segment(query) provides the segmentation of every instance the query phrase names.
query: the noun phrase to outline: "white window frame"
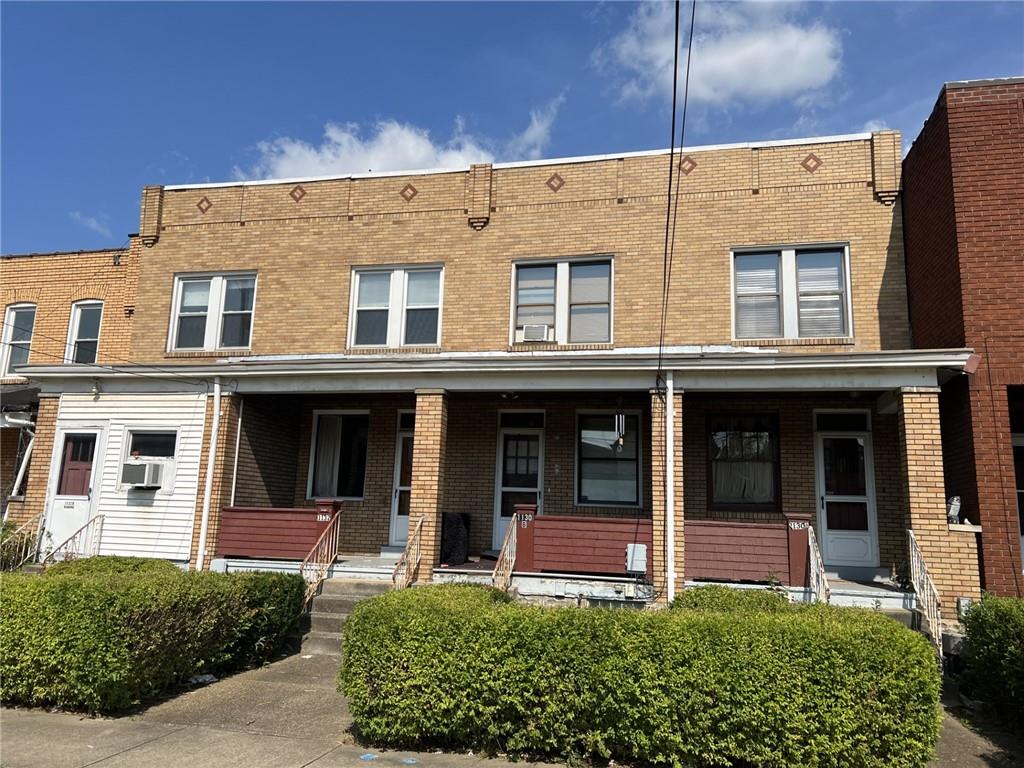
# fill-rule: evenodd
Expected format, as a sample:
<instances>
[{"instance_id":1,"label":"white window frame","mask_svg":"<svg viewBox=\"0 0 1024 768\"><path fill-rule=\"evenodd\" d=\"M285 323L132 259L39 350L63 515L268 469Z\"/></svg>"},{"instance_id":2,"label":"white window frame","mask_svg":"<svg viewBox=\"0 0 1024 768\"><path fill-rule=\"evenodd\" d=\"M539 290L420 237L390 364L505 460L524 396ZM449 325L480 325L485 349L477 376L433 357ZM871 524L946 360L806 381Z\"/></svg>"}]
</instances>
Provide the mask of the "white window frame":
<instances>
[{"instance_id":1,"label":"white window frame","mask_svg":"<svg viewBox=\"0 0 1024 768\"><path fill-rule=\"evenodd\" d=\"M731 326L732 339L739 342L764 339L793 340L823 338L854 339L854 318L853 314L850 248L848 243L825 242L791 245L745 246L731 249L729 255ZM847 333L837 336L801 336L799 332L799 289L797 273L797 253L804 251L829 250L828 249L842 250L844 309ZM739 337L737 333L736 312L736 258L741 255L775 253L780 255L780 305L782 336Z\"/></svg>"},{"instance_id":2,"label":"white window frame","mask_svg":"<svg viewBox=\"0 0 1024 768\"><path fill-rule=\"evenodd\" d=\"M573 477L573 495L574 507L643 510L644 506L645 487L644 480L644 461L643 439L644 429L643 412L639 409L611 409L576 409L573 425L574 458ZM581 501L579 496L580 490L580 417L590 415L614 415L619 413L637 417L637 500L636 504Z\"/></svg>"},{"instance_id":3,"label":"white window frame","mask_svg":"<svg viewBox=\"0 0 1024 768\"><path fill-rule=\"evenodd\" d=\"M96 359L90 364L95 365L99 362L100 341L102 334L103 313L105 308L103 300L97 299L85 299L74 302L71 306L68 333L65 352L65 363L71 364L75 363L74 356L75 345L79 340L78 335L82 308L99 306L100 310L100 320L95 341L96 345Z\"/></svg>"},{"instance_id":4,"label":"white window frame","mask_svg":"<svg viewBox=\"0 0 1024 768\"><path fill-rule=\"evenodd\" d=\"M117 486L118 492L127 492L132 487L121 483L122 465L134 461L149 463L158 463L164 466L161 482L161 487L155 492L159 495L173 495L178 457L181 449L181 432L179 428L162 425L150 425L133 423L125 426L122 437L121 460L117 467ZM175 455L171 457L149 457L145 456L133 457L130 452L132 436L137 433L175 434Z\"/></svg>"},{"instance_id":5,"label":"white window frame","mask_svg":"<svg viewBox=\"0 0 1024 768\"><path fill-rule=\"evenodd\" d=\"M444 264L430 264L365 266L352 268L347 346L351 348L369 349L441 347L443 315L445 273ZM385 344L356 344L359 281L364 274L391 274L387 311L388 315L387 336ZM406 318L408 309L431 309L436 307L438 315L436 339L434 343L405 344ZM436 306L420 305L407 307L408 289L408 275L415 272L438 272L438 301Z\"/></svg>"},{"instance_id":6,"label":"white window frame","mask_svg":"<svg viewBox=\"0 0 1024 768\"><path fill-rule=\"evenodd\" d=\"M364 415L369 418L371 412L367 409L313 409L312 418L306 489L306 500L310 501L320 498L329 499L337 501L361 501L365 500L367 476L369 469L369 428L367 438L367 473L364 473L363 486L363 494L359 496L313 496L313 482L319 422L320 415L335 415L339 416L354 415Z\"/></svg>"},{"instance_id":7,"label":"white window frame","mask_svg":"<svg viewBox=\"0 0 1024 768\"><path fill-rule=\"evenodd\" d=\"M0 377L12 376L16 375L9 368L14 321L13 317L16 311L31 308L38 314L38 306L32 302L19 302L8 305L5 309L3 330L0 339L2 346L0 350ZM34 315L32 333L27 343L29 350L29 355L26 361L26 365L31 358L31 347L35 332L36 315ZM15 342L20 346L26 342Z\"/></svg>"},{"instance_id":8,"label":"white window frame","mask_svg":"<svg viewBox=\"0 0 1024 768\"><path fill-rule=\"evenodd\" d=\"M197 352L227 350L248 350L252 348L253 338L255 331L255 313L259 280L257 271L236 271L189 273L176 274L174 278L167 352ZM244 346L220 346L223 325L227 279L250 278L254 280L250 328L248 344ZM182 288L184 282L210 280L210 287L203 347L179 347L177 338L179 326L180 304ZM242 314L233 311L227 314Z\"/></svg>"},{"instance_id":9,"label":"white window frame","mask_svg":"<svg viewBox=\"0 0 1024 768\"><path fill-rule=\"evenodd\" d=\"M614 344L615 292L615 260L612 254L598 254L557 258L518 259L512 261L510 283L509 344L528 344L540 342L524 342L523 335L517 328L517 288L519 267L535 267L552 266L556 268L555 285L555 324L553 329L553 338L549 338L546 342L564 345ZM609 333L607 341L597 342L569 342L570 308L570 266L574 264L601 263L609 263Z\"/></svg>"}]
</instances>

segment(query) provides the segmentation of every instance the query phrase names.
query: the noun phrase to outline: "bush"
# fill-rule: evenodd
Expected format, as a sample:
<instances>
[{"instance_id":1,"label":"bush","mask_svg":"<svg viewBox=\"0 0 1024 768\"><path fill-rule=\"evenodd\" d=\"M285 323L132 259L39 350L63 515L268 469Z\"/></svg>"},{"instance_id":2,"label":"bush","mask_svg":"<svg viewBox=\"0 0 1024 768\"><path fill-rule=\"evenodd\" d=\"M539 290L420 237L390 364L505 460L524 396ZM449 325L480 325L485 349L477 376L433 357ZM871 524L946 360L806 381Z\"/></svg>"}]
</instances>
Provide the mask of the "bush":
<instances>
[{"instance_id":1,"label":"bush","mask_svg":"<svg viewBox=\"0 0 1024 768\"><path fill-rule=\"evenodd\" d=\"M794 607L789 601L787 594L766 589L740 589L722 585L708 585L699 587L686 589L673 600L671 607L675 609L687 609L696 611L734 613L741 612L775 612L788 610Z\"/></svg>"},{"instance_id":2,"label":"bush","mask_svg":"<svg viewBox=\"0 0 1024 768\"><path fill-rule=\"evenodd\" d=\"M965 618L966 638L964 658L965 664L965 681L972 695L985 703L993 714L1006 720L1018 729L1024 731L1024 599L986 595L969 610Z\"/></svg>"},{"instance_id":3,"label":"bush","mask_svg":"<svg viewBox=\"0 0 1024 768\"><path fill-rule=\"evenodd\" d=\"M120 711L168 690L199 673L228 671L265 658L280 649L294 627L302 608L303 580L297 575L260 574L256 576L203 573L147 573L143 571L79 573L71 568L42 578L17 574L2 578L3 600L0 604L0 699L9 703L56 706L98 712Z\"/></svg>"},{"instance_id":4,"label":"bush","mask_svg":"<svg viewBox=\"0 0 1024 768\"><path fill-rule=\"evenodd\" d=\"M176 575L183 574L183 570L170 561L162 559L119 556L97 556L67 560L48 566L46 570L47 575L63 574L87 575L148 574Z\"/></svg>"},{"instance_id":5,"label":"bush","mask_svg":"<svg viewBox=\"0 0 1024 768\"><path fill-rule=\"evenodd\" d=\"M394 748L430 745L566 757L580 756L675 765L825 765L864 768L926 765L939 728L939 671L929 642L889 618L867 611L821 607L791 612L731 614L689 611L629 611L588 608L546 609L492 599L469 586L397 591L360 603L345 625L344 661L338 681L362 737Z\"/></svg>"}]
</instances>

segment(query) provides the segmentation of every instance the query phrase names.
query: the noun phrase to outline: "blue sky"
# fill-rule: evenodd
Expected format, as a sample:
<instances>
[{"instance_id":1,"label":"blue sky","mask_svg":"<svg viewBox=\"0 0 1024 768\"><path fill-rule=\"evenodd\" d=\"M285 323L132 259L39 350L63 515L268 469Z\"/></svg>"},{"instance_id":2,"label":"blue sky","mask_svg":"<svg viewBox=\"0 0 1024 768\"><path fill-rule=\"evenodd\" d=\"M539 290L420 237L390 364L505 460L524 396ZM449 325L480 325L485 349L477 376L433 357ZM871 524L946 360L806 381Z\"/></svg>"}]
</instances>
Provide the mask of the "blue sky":
<instances>
[{"instance_id":1,"label":"blue sky","mask_svg":"<svg viewBox=\"0 0 1024 768\"><path fill-rule=\"evenodd\" d=\"M0 248L4 253L119 246L136 227L142 185L463 165L478 160L514 160L649 149L668 146L672 5L619 3L421 4L235 3L4 3L0 6L2 74ZM884 126L901 130L908 145L926 118L944 81L1024 74L1024 2L723 3L698 0L687 145L846 133Z\"/></svg>"}]
</instances>

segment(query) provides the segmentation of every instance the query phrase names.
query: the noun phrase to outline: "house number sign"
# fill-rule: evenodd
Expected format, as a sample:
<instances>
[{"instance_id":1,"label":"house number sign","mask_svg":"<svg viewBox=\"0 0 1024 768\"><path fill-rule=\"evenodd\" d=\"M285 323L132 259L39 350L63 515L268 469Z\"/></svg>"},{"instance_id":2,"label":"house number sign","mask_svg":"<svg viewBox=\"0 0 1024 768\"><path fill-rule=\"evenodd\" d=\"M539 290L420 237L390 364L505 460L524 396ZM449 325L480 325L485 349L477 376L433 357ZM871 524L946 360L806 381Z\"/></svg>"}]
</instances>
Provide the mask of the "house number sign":
<instances>
[{"instance_id":1,"label":"house number sign","mask_svg":"<svg viewBox=\"0 0 1024 768\"><path fill-rule=\"evenodd\" d=\"M317 513L317 522L326 522L330 520L330 515L326 513Z\"/></svg>"},{"instance_id":2,"label":"house number sign","mask_svg":"<svg viewBox=\"0 0 1024 768\"><path fill-rule=\"evenodd\" d=\"M533 520L534 516L532 513L521 512L516 514L516 516L522 528L527 528L529 523Z\"/></svg>"}]
</instances>

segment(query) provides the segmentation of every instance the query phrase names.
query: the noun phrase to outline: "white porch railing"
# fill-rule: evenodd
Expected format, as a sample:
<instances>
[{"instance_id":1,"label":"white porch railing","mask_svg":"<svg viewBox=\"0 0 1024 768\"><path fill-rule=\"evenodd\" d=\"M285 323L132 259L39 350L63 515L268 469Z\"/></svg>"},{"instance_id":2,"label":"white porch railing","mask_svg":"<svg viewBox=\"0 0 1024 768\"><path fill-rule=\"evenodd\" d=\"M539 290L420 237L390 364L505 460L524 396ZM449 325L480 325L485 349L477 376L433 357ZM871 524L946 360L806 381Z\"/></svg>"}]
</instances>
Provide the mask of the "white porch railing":
<instances>
[{"instance_id":1,"label":"white porch railing","mask_svg":"<svg viewBox=\"0 0 1024 768\"><path fill-rule=\"evenodd\" d=\"M808 527L809 571L809 585L812 596L812 602L830 602L831 592L821 555L813 527Z\"/></svg>"},{"instance_id":2,"label":"white porch railing","mask_svg":"<svg viewBox=\"0 0 1024 768\"><path fill-rule=\"evenodd\" d=\"M502 546L498 556L492 576L492 585L501 590L507 592L511 586L516 557L518 520L518 513L508 523Z\"/></svg>"},{"instance_id":3,"label":"white porch railing","mask_svg":"<svg viewBox=\"0 0 1024 768\"><path fill-rule=\"evenodd\" d=\"M100 514L93 517L64 541L49 551L41 561L43 565L60 561L96 556L99 551L104 515Z\"/></svg>"},{"instance_id":4,"label":"white porch railing","mask_svg":"<svg viewBox=\"0 0 1024 768\"><path fill-rule=\"evenodd\" d=\"M417 572L421 557L421 548L422 532L424 517L420 516L408 536L406 545L395 566L392 576L392 580L396 590L404 589L410 586Z\"/></svg>"},{"instance_id":5,"label":"white porch railing","mask_svg":"<svg viewBox=\"0 0 1024 768\"><path fill-rule=\"evenodd\" d=\"M300 566L300 573L308 583L305 596L305 603L307 606L317 592L337 558L340 542L340 529L341 515L340 511L335 511L328 524Z\"/></svg>"},{"instance_id":6,"label":"white porch railing","mask_svg":"<svg viewBox=\"0 0 1024 768\"><path fill-rule=\"evenodd\" d=\"M44 512L41 512L11 532L0 544L0 570L7 571L14 571L18 570L27 563L35 560L38 555L41 526Z\"/></svg>"},{"instance_id":7,"label":"white porch railing","mask_svg":"<svg viewBox=\"0 0 1024 768\"><path fill-rule=\"evenodd\" d=\"M929 575L923 553L912 530L907 529L908 537L911 581L925 625L923 629L932 641L940 658L942 657L942 627L939 595L933 581Z\"/></svg>"}]
</instances>

